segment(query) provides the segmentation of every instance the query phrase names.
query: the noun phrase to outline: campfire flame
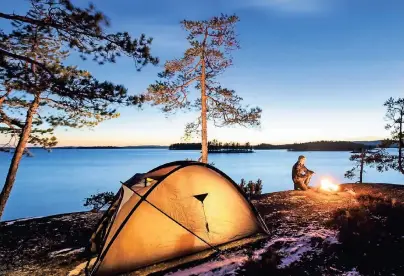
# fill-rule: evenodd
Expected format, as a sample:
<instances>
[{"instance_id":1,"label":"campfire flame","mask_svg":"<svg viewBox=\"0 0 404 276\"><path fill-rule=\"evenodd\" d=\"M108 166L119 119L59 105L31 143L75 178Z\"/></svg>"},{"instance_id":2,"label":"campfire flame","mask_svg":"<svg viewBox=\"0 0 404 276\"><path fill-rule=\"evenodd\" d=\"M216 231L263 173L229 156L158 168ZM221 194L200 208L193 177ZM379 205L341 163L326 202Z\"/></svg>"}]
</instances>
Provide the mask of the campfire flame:
<instances>
[{"instance_id":1,"label":"campfire flame","mask_svg":"<svg viewBox=\"0 0 404 276\"><path fill-rule=\"evenodd\" d=\"M321 184L320 188L323 190L328 191L335 192L339 191L339 185L334 184L330 181L327 179L323 179L321 180Z\"/></svg>"}]
</instances>

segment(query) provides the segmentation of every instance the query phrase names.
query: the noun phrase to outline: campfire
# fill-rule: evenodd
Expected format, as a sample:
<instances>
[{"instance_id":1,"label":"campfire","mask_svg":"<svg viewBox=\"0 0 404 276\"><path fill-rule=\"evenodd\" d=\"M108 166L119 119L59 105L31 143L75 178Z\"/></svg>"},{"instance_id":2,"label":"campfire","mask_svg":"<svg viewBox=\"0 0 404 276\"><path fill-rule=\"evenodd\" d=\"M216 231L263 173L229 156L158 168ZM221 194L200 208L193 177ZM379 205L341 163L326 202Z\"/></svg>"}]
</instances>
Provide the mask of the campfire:
<instances>
[{"instance_id":1,"label":"campfire","mask_svg":"<svg viewBox=\"0 0 404 276\"><path fill-rule=\"evenodd\" d=\"M340 189L339 185L335 184L333 184L330 180L326 179L322 179L321 182L320 189L324 191L333 192L338 192Z\"/></svg>"}]
</instances>

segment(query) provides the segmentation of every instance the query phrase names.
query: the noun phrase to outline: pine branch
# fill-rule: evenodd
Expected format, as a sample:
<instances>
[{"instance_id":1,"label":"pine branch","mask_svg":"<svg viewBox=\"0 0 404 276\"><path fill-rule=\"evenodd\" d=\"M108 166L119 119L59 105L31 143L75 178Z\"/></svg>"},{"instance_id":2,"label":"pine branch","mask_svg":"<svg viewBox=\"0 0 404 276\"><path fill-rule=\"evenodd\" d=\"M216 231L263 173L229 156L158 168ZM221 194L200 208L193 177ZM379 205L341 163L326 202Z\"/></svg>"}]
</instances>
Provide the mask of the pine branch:
<instances>
[{"instance_id":1,"label":"pine branch","mask_svg":"<svg viewBox=\"0 0 404 276\"><path fill-rule=\"evenodd\" d=\"M6 93L1 96L0 97L0 107L1 109L2 105L7 97L9 96L12 91L11 89L7 89Z\"/></svg>"},{"instance_id":2,"label":"pine branch","mask_svg":"<svg viewBox=\"0 0 404 276\"><path fill-rule=\"evenodd\" d=\"M0 48L0 58L4 58L1 56L6 56L17 59L25 61L31 64L37 65L38 66L47 72L55 79L57 78L52 74L54 73L43 64L39 62L29 58L25 56L18 55L4 50Z\"/></svg>"},{"instance_id":3,"label":"pine branch","mask_svg":"<svg viewBox=\"0 0 404 276\"><path fill-rule=\"evenodd\" d=\"M1 108L0 110L0 124L2 123L7 125L10 128L14 130L15 128L16 127L23 128L24 124L24 123L17 119L10 118Z\"/></svg>"},{"instance_id":4,"label":"pine branch","mask_svg":"<svg viewBox=\"0 0 404 276\"><path fill-rule=\"evenodd\" d=\"M94 54L94 59L102 64L106 61L111 62L115 62L115 57L122 53L134 59L136 67L140 64L143 66L150 62L155 65L159 62L157 58L151 56L149 46L153 42L151 38L147 39L143 33L138 40L133 40L127 32L112 34L105 34L101 24L109 25L102 13L95 11L93 6L85 10L74 7L67 1L50 3L45 1L43 4L50 6L60 5L60 8L49 8L46 13L45 9L38 6L36 11L29 13L25 16L14 14L10 14L0 13L0 18L11 20L18 22L29 24L56 31L59 37L69 43L69 48L76 48L84 55ZM35 8L34 2L31 2Z\"/></svg>"}]
</instances>

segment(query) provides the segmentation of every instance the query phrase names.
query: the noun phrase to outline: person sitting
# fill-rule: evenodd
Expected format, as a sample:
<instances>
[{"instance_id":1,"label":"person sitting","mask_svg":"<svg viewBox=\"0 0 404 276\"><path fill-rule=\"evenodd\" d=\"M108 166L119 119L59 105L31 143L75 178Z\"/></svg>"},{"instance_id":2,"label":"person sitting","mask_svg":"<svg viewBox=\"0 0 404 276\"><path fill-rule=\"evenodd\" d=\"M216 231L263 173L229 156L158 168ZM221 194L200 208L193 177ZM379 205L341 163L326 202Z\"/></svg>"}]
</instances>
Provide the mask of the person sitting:
<instances>
[{"instance_id":1,"label":"person sitting","mask_svg":"<svg viewBox=\"0 0 404 276\"><path fill-rule=\"evenodd\" d=\"M303 155L299 156L298 160L294 165L292 169L292 179L294 183L294 190L304 190L310 189L309 184L311 178L314 173L313 171L307 169L304 164L306 159Z\"/></svg>"}]
</instances>

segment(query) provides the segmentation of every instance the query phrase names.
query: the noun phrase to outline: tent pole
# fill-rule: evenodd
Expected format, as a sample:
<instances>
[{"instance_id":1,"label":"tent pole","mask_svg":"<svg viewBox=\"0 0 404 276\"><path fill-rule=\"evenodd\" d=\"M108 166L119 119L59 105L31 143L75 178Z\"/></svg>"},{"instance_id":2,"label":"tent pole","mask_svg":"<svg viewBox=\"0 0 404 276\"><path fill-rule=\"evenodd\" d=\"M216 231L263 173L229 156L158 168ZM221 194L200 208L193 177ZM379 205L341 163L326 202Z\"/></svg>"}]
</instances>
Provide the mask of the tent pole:
<instances>
[{"instance_id":1,"label":"tent pole","mask_svg":"<svg viewBox=\"0 0 404 276\"><path fill-rule=\"evenodd\" d=\"M180 226L193 235L206 244L215 251L220 252L221 250L214 246L213 246L186 227L171 217L159 208L152 203L148 201L145 197L136 192L137 191L131 190L136 194L144 201L148 203L157 210L173 221Z\"/></svg>"}]
</instances>

